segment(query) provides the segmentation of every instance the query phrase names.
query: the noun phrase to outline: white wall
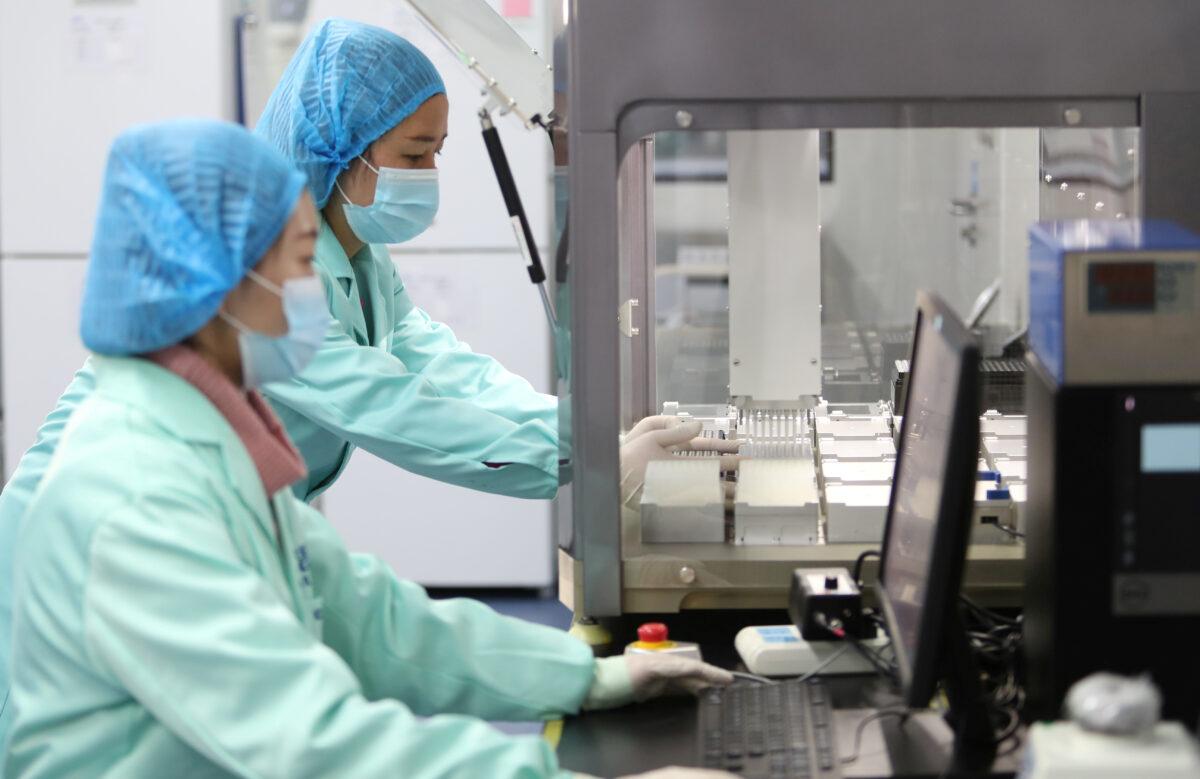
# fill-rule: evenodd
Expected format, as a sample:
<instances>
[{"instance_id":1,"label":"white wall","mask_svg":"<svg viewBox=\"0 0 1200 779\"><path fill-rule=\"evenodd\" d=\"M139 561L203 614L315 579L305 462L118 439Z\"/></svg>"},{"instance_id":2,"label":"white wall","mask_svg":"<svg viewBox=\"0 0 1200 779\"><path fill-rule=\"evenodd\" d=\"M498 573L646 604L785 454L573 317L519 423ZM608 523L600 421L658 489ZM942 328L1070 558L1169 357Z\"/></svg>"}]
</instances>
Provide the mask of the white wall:
<instances>
[{"instance_id":1,"label":"white wall","mask_svg":"<svg viewBox=\"0 0 1200 779\"><path fill-rule=\"evenodd\" d=\"M69 0L40 0L30 3L0 2L0 286L0 360L3 366L0 395L4 416L4 473L6 480L85 355L78 333L80 296L108 149L118 132L133 124L180 116L233 118L233 17L231 0L185 3L174 0L132 0L120 3L82 3Z\"/></svg>"},{"instance_id":2,"label":"white wall","mask_svg":"<svg viewBox=\"0 0 1200 779\"><path fill-rule=\"evenodd\" d=\"M0 249L5 255L82 254L89 248L107 150L115 136L129 125L177 116L233 118L232 17L229 0L183 3L173 0L132 0L126 3L79 3L68 0L40 0L26 3L0 2L0 201Z\"/></svg>"}]
</instances>

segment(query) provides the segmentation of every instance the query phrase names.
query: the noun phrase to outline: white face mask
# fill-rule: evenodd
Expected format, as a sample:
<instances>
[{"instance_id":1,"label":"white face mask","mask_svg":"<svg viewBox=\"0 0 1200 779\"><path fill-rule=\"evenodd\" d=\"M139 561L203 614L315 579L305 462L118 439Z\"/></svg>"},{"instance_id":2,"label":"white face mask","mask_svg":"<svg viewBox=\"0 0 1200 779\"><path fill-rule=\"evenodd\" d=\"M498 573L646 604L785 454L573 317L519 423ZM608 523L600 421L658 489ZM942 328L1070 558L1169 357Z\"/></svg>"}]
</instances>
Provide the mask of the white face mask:
<instances>
[{"instance_id":1,"label":"white face mask","mask_svg":"<svg viewBox=\"0 0 1200 779\"><path fill-rule=\"evenodd\" d=\"M302 371L311 361L319 349L332 321L326 303L324 287L317 276L289 279L280 287L250 269L246 274L249 278L281 299L289 331L283 336L270 336L252 330L224 311L220 312L221 318L239 331L239 344L244 386L248 388L258 388L268 383L288 380Z\"/></svg>"}]
</instances>

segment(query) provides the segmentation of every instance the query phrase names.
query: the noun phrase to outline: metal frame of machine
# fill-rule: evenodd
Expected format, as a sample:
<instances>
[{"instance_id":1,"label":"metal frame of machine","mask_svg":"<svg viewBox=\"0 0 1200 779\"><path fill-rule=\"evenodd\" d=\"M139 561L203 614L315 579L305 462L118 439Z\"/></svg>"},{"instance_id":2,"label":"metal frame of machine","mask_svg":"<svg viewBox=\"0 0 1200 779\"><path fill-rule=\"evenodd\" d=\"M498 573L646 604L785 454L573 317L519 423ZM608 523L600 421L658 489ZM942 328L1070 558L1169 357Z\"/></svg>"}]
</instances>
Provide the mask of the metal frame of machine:
<instances>
[{"instance_id":1,"label":"metal frame of machine","mask_svg":"<svg viewBox=\"0 0 1200 779\"><path fill-rule=\"evenodd\" d=\"M570 400L559 423L572 431L574 480L570 524L560 530L564 585L575 588L575 613L591 617L614 616L626 611L624 581L646 562L622 563L618 447L621 418L621 340L613 324L621 300L639 297L622 288L617 257L646 246L645 213L625 217L619 205L623 165L637 166L639 142L658 131L918 127L1141 127L1143 214L1200 229L1200 148L1193 140L1200 122L1200 49L1193 38L1200 27L1200 5L1191 0L1054 0L965 0L923 0L882 4L869 0L760 0L752 4L713 0L569 0L570 272L567 289L572 343ZM812 564L846 564L864 547L848 545L834 549L811 548ZM772 563L763 559L763 576L807 562L792 554ZM652 346L632 358L635 371L652 368ZM645 306L633 310L630 326L645 329ZM973 575L992 576L996 570L973 564Z\"/></svg>"}]
</instances>

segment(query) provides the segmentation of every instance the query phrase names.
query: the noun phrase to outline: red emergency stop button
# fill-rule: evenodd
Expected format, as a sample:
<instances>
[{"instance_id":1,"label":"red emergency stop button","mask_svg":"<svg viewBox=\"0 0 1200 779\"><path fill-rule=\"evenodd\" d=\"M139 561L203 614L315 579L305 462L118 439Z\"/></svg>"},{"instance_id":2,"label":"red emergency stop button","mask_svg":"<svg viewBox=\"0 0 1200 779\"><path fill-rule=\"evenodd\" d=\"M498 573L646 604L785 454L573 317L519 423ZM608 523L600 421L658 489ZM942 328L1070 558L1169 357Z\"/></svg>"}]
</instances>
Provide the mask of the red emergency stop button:
<instances>
[{"instance_id":1,"label":"red emergency stop button","mask_svg":"<svg viewBox=\"0 0 1200 779\"><path fill-rule=\"evenodd\" d=\"M640 641L649 644L656 644L668 641L668 627L663 623L645 623L639 627L637 632Z\"/></svg>"}]
</instances>

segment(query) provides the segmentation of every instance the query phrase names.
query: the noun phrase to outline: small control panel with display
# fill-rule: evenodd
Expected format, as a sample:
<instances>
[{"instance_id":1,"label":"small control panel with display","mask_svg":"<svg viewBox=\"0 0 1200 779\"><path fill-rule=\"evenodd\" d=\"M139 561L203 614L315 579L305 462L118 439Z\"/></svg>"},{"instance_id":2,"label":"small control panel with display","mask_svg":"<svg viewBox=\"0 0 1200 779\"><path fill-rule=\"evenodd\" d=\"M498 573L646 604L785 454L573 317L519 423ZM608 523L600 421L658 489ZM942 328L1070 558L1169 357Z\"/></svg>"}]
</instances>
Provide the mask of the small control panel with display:
<instances>
[{"instance_id":1,"label":"small control panel with display","mask_svg":"<svg viewBox=\"0 0 1200 779\"><path fill-rule=\"evenodd\" d=\"M1094 314L1131 313L1185 314L1196 310L1196 279L1197 267L1195 263L1145 260L1128 262L1096 261L1088 266L1088 312Z\"/></svg>"}]
</instances>

